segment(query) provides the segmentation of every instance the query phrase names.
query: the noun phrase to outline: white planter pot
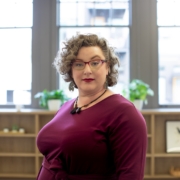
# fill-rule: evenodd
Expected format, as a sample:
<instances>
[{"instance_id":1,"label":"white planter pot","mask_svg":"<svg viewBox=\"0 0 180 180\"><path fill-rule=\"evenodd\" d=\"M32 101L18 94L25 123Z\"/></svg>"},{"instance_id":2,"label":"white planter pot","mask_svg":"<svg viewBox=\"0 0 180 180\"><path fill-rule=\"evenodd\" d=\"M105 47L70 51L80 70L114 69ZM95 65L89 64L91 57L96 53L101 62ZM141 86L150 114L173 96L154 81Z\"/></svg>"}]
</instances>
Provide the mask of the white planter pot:
<instances>
[{"instance_id":1,"label":"white planter pot","mask_svg":"<svg viewBox=\"0 0 180 180\"><path fill-rule=\"evenodd\" d=\"M51 111L55 111L59 110L61 103L61 101L57 99L52 99L54 100L48 100L48 109Z\"/></svg>"},{"instance_id":2,"label":"white planter pot","mask_svg":"<svg viewBox=\"0 0 180 180\"><path fill-rule=\"evenodd\" d=\"M143 104L143 100L135 100L133 103L138 110L142 110Z\"/></svg>"}]
</instances>

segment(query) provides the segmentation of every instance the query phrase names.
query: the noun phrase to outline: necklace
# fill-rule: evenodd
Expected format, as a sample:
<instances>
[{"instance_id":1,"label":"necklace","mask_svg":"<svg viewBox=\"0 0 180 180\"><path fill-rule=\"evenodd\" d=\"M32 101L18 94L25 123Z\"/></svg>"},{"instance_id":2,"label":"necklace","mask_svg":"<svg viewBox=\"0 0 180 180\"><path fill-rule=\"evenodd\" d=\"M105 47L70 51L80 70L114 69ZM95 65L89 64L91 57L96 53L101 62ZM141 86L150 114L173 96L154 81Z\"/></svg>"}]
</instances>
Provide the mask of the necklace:
<instances>
[{"instance_id":1,"label":"necklace","mask_svg":"<svg viewBox=\"0 0 180 180\"><path fill-rule=\"evenodd\" d=\"M78 97L77 97L75 102L75 106L70 113L72 114L79 113L81 112L81 108L89 106L89 105L101 97L107 90L107 88L101 95L89 103L80 107L77 106Z\"/></svg>"}]
</instances>

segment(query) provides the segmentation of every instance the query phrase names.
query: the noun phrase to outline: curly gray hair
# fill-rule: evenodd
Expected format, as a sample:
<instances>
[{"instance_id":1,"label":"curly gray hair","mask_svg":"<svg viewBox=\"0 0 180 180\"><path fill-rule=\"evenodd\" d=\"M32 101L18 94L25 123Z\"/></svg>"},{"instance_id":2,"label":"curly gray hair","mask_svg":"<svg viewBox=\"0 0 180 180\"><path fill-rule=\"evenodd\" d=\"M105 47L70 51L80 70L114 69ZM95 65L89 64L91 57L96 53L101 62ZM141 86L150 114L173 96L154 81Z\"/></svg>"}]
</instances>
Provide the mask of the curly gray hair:
<instances>
[{"instance_id":1,"label":"curly gray hair","mask_svg":"<svg viewBox=\"0 0 180 180\"><path fill-rule=\"evenodd\" d=\"M96 46L100 47L104 55L110 70L107 76L107 86L113 86L117 84L118 76L118 68L120 65L118 57L115 52L113 47L110 47L106 39L98 37L96 34L76 34L78 35L74 36L65 42L64 43L65 47L63 47L61 53L59 50L56 57L54 60L53 65L60 74L63 75L63 79L67 82L70 82L69 89L73 91L72 84L77 88L72 77L72 63L76 58L81 47L85 47Z\"/></svg>"}]
</instances>

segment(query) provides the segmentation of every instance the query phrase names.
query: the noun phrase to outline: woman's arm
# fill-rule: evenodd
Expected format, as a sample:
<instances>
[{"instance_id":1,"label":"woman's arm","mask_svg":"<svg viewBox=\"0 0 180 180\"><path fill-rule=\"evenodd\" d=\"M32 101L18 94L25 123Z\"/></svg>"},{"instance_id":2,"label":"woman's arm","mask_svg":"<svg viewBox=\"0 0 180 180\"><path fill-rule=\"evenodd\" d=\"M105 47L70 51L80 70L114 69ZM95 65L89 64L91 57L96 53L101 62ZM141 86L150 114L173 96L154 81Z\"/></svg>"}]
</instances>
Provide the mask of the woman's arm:
<instances>
[{"instance_id":1,"label":"woman's arm","mask_svg":"<svg viewBox=\"0 0 180 180\"><path fill-rule=\"evenodd\" d=\"M117 116L110 126L109 134L109 138L110 148L114 159L118 180L143 180L146 157L147 141L147 130L145 121L143 117L139 111L134 107L130 106L125 109L121 115Z\"/></svg>"}]
</instances>

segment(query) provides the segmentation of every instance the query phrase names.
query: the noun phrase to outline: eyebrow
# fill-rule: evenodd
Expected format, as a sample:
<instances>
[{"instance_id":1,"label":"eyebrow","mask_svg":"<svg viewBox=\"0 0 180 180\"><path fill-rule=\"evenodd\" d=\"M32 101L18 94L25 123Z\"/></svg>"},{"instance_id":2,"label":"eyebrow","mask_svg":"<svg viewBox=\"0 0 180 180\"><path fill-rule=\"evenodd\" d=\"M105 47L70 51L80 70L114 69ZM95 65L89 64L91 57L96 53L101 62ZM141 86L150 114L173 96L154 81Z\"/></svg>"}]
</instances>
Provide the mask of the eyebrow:
<instances>
[{"instance_id":1,"label":"eyebrow","mask_svg":"<svg viewBox=\"0 0 180 180\"><path fill-rule=\"evenodd\" d=\"M96 55L90 58L92 60L97 57L98 58L102 58L98 55ZM76 60L77 60L84 61L81 59L76 58Z\"/></svg>"}]
</instances>

